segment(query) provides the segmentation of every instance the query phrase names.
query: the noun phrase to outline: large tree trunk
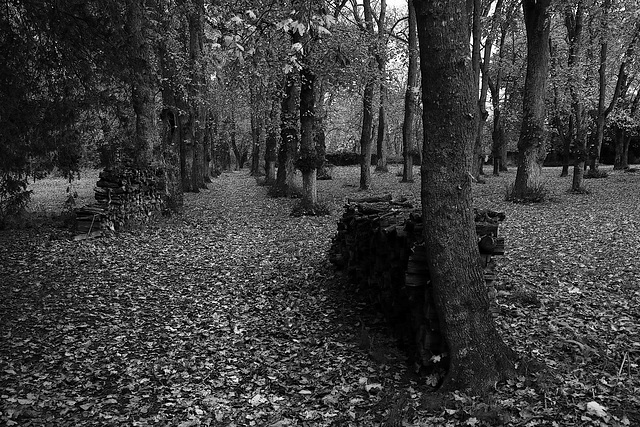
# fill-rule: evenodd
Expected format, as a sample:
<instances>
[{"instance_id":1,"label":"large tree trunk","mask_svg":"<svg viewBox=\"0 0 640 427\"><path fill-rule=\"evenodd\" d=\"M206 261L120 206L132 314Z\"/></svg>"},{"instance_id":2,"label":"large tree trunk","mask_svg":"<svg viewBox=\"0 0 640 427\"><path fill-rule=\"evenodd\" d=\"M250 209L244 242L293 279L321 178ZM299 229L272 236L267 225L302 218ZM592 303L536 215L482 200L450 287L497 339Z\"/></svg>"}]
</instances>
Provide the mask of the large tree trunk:
<instances>
[{"instance_id":1,"label":"large tree trunk","mask_svg":"<svg viewBox=\"0 0 640 427\"><path fill-rule=\"evenodd\" d=\"M550 21L549 10L550 0L522 0L527 38L527 68L523 99L523 113L520 137L518 143L518 160L516 177L513 190L512 197L516 199L525 198L529 190L540 186L542 178L542 165L546 156L547 133L545 127L546 114L545 107L545 98L549 65L549 43Z\"/></svg>"},{"instance_id":2,"label":"large tree trunk","mask_svg":"<svg viewBox=\"0 0 640 427\"><path fill-rule=\"evenodd\" d=\"M403 136L403 173L402 182L413 182L413 151L415 147L415 125L416 111L419 104L420 88L418 84L418 61L419 53L418 46L416 12L415 11L414 0L408 0L408 19L409 33L408 72L407 85L405 94L404 107Z\"/></svg>"},{"instance_id":3,"label":"large tree trunk","mask_svg":"<svg viewBox=\"0 0 640 427\"><path fill-rule=\"evenodd\" d=\"M162 122L162 147L163 175L165 186L165 195L168 209L175 212L180 211L184 202L182 184L180 178L180 160L179 151L181 136L177 111L173 108L164 108L161 116Z\"/></svg>"},{"instance_id":4,"label":"large tree trunk","mask_svg":"<svg viewBox=\"0 0 640 427\"><path fill-rule=\"evenodd\" d=\"M278 154L278 158L277 185L282 188L288 193L294 188L295 158L299 137L298 137L299 115L298 107L299 89L296 74L292 71L287 74L286 79L285 95L282 100L281 105L281 142Z\"/></svg>"},{"instance_id":5,"label":"large tree trunk","mask_svg":"<svg viewBox=\"0 0 640 427\"><path fill-rule=\"evenodd\" d=\"M153 151L159 140L158 130L155 121L154 55L150 37L147 33L148 19L146 12L145 0L133 0L128 3L128 11L127 28L130 40L132 75L132 106L136 117L131 156L134 166L141 168L149 167L153 161Z\"/></svg>"},{"instance_id":6,"label":"large tree trunk","mask_svg":"<svg viewBox=\"0 0 640 427\"><path fill-rule=\"evenodd\" d=\"M317 187L316 174L318 161L315 146L314 130L315 118L315 86L316 76L309 68L305 67L300 70L301 85L300 94L300 157L298 163L298 168L302 171L303 187L302 204L308 207L313 207L317 202Z\"/></svg>"},{"instance_id":7,"label":"large tree trunk","mask_svg":"<svg viewBox=\"0 0 640 427\"><path fill-rule=\"evenodd\" d=\"M163 164L163 177L165 185L165 196L168 209L175 212L180 211L184 203L180 169L180 149L182 134L179 118L178 98L172 82L176 71L175 64L170 55L165 40L160 40L158 47L158 57L161 74L163 78L161 87L163 107L161 118L162 122L161 143L161 160Z\"/></svg>"},{"instance_id":8,"label":"large tree trunk","mask_svg":"<svg viewBox=\"0 0 640 427\"><path fill-rule=\"evenodd\" d=\"M508 348L498 334L489 309L489 301L483 278L472 213L471 180L469 172L471 166L478 118L477 98L473 82L473 72L469 58L469 11L465 0L449 1L415 0L418 23L423 90L424 155L421 169L423 221L427 261L434 292L434 297L450 357L449 371L442 386L443 390L462 389L481 394L493 388L495 383L514 374L513 352Z\"/></svg>"},{"instance_id":9,"label":"large tree trunk","mask_svg":"<svg viewBox=\"0 0 640 427\"><path fill-rule=\"evenodd\" d=\"M204 102L206 87L206 80L204 75L203 54L204 24L203 26L204 0L196 0L188 15L189 25L189 41L191 77L189 87L189 98L191 120L193 160L191 179L191 190L197 192L202 188L206 188L204 180L206 160L204 142L205 124L206 120Z\"/></svg>"}]
</instances>

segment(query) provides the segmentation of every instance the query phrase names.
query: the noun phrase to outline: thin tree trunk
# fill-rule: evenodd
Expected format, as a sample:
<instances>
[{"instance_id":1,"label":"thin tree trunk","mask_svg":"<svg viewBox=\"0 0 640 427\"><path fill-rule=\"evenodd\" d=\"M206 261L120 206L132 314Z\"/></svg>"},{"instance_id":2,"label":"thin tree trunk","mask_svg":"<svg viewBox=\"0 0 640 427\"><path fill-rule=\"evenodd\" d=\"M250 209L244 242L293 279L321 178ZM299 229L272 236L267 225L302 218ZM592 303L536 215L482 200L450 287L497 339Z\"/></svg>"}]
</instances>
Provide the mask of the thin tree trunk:
<instances>
[{"instance_id":1,"label":"thin tree trunk","mask_svg":"<svg viewBox=\"0 0 640 427\"><path fill-rule=\"evenodd\" d=\"M530 190L538 187L541 183L542 164L546 155L547 133L545 127L546 114L545 107L545 98L549 65L549 48L548 41L550 29L550 21L549 10L550 0L523 0L522 4L523 8L527 38L527 68L523 99L523 113L520 137L518 143L518 161L517 170L512 197L518 199L524 198Z\"/></svg>"},{"instance_id":2,"label":"thin tree trunk","mask_svg":"<svg viewBox=\"0 0 640 427\"><path fill-rule=\"evenodd\" d=\"M408 56L408 71L407 86L405 94L404 107L403 136L403 173L402 182L413 182L413 152L415 148L415 131L416 111L419 103L420 89L418 82L419 71L418 66L419 51L418 46L416 14L414 4L414 0L408 0L409 51Z\"/></svg>"},{"instance_id":3,"label":"thin tree trunk","mask_svg":"<svg viewBox=\"0 0 640 427\"><path fill-rule=\"evenodd\" d=\"M608 43L608 14L611 4L610 0L603 1L602 11L603 15L600 28L601 28L600 64L599 69L599 93L596 126L595 144L591 149L591 160L590 169L594 172L598 170L600 156L602 144L604 137L604 132L606 117L605 112L606 84L607 83L606 74Z\"/></svg>"},{"instance_id":4,"label":"thin tree trunk","mask_svg":"<svg viewBox=\"0 0 640 427\"><path fill-rule=\"evenodd\" d=\"M316 151L319 164L317 174L317 179L331 179L331 176L326 164L326 124L327 111L325 107L325 79L320 78L319 88L316 92L316 110L314 128L314 135Z\"/></svg>"},{"instance_id":5,"label":"thin tree trunk","mask_svg":"<svg viewBox=\"0 0 640 427\"><path fill-rule=\"evenodd\" d=\"M614 170L622 170L624 167L623 161L625 133L623 129L619 127L615 127L614 148L615 152L614 159Z\"/></svg>"},{"instance_id":6,"label":"thin tree trunk","mask_svg":"<svg viewBox=\"0 0 640 427\"><path fill-rule=\"evenodd\" d=\"M204 112L205 118L205 122L203 140L204 166L203 177L205 185L212 182L212 177L211 173L212 167L212 152L213 138L214 128L213 115L212 111L208 110Z\"/></svg>"},{"instance_id":7,"label":"thin tree trunk","mask_svg":"<svg viewBox=\"0 0 640 427\"><path fill-rule=\"evenodd\" d=\"M364 89L363 96L363 117L360 144L360 189L365 190L369 189L371 184L371 173L370 169L371 163L372 146L373 124L373 99L376 81L376 70L374 65L375 55L375 51L372 46L369 50L370 56L368 70L370 74L367 78ZM364 0L363 5L365 21L365 29L371 37L375 37L373 15L370 0Z\"/></svg>"},{"instance_id":8,"label":"thin tree trunk","mask_svg":"<svg viewBox=\"0 0 640 427\"><path fill-rule=\"evenodd\" d=\"M449 371L442 386L442 390L464 389L476 394L484 394L494 387L495 383L515 374L513 353L499 336L489 310L489 300L483 278L472 211L471 180L469 173L472 162L477 122L477 97L473 83L473 72L469 59L469 11L465 0L449 1L415 0L418 23L423 91L424 154L421 170L422 190L422 206L427 263L433 288L434 299L450 357Z\"/></svg>"},{"instance_id":9,"label":"thin tree trunk","mask_svg":"<svg viewBox=\"0 0 640 427\"><path fill-rule=\"evenodd\" d=\"M500 65L504 58L505 52L504 47L509 26L506 20L500 25L500 40L498 50L498 60L499 62L494 81L488 75L487 84L491 93L493 113L492 147L493 167L493 175L498 177L501 171L506 171L506 151L507 147L506 138L503 122L500 99L500 92L502 88L502 76L503 70ZM500 1L496 7L496 14L501 12L502 1ZM499 20L494 16L494 22L496 25ZM489 69L485 63L485 72ZM507 19L513 14L509 13Z\"/></svg>"},{"instance_id":10,"label":"thin tree trunk","mask_svg":"<svg viewBox=\"0 0 640 427\"><path fill-rule=\"evenodd\" d=\"M386 76L386 68L387 58L385 33L386 17L386 0L380 0L380 15L377 21L378 29L378 45L376 54L376 58L378 65L378 70L380 82L380 99L378 119L377 140L377 160L376 171L388 172L387 163L387 139L388 127L386 114L387 100L388 94Z\"/></svg>"},{"instance_id":11,"label":"thin tree trunk","mask_svg":"<svg viewBox=\"0 0 640 427\"><path fill-rule=\"evenodd\" d=\"M377 146L377 158L376 171L384 172L388 172L387 163L387 148L386 139L388 127L386 117L387 91L385 82L381 82L380 87L380 101L378 119L377 140L376 148Z\"/></svg>"},{"instance_id":12,"label":"thin tree trunk","mask_svg":"<svg viewBox=\"0 0 640 427\"><path fill-rule=\"evenodd\" d=\"M286 193L290 193L294 187L295 157L299 138L298 134L299 118L298 102L299 96L299 87L295 72L292 71L287 74L286 78L285 95L282 100L281 107L281 129L280 127L281 141L280 148L278 154L278 158L277 185L285 190Z\"/></svg>"},{"instance_id":13,"label":"thin tree trunk","mask_svg":"<svg viewBox=\"0 0 640 427\"><path fill-rule=\"evenodd\" d=\"M194 192L198 189L193 187L194 178L193 180L194 160L195 156L194 151L194 143L193 145L194 133L193 124L191 118L191 114L186 115L182 114L180 115L181 127L187 131L183 134L183 138L181 142L181 173L183 189L184 192Z\"/></svg>"},{"instance_id":14,"label":"thin tree trunk","mask_svg":"<svg viewBox=\"0 0 640 427\"><path fill-rule=\"evenodd\" d=\"M314 132L315 116L315 86L316 76L309 68L305 67L300 70L301 85L300 94L300 157L298 163L298 168L302 171L303 185L303 192L302 201L303 205L312 208L317 202L317 187L316 174L318 161L315 146Z\"/></svg>"},{"instance_id":15,"label":"thin tree trunk","mask_svg":"<svg viewBox=\"0 0 640 427\"><path fill-rule=\"evenodd\" d=\"M621 163L622 169L628 169L629 167L629 145L630 147L631 136L629 132L625 132L623 133L622 156Z\"/></svg>"},{"instance_id":16,"label":"thin tree trunk","mask_svg":"<svg viewBox=\"0 0 640 427\"><path fill-rule=\"evenodd\" d=\"M581 69L580 64L583 45L583 29L584 7L582 0L579 0L575 11L568 6L565 12L565 23L567 30L569 41L569 55L568 59L569 77L569 90L571 95L575 130L575 135L574 146L576 154L574 162L572 185L572 191L582 191L583 187L583 179L587 155L587 132L585 120L584 107L582 102Z\"/></svg>"},{"instance_id":17,"label":"thin tree trunk","mask_svg":"<svg viewBox=\"0 0 640 427\"><path fill-rule=\"evenodd\" d=\"M278 115L279 111L277 98L274 96L271 100L271 107L269 115L269 119L267 129L265 155L265 162L266 184L269 185L273 185L276 181L276 166L277 156L278 132Z\"/></svg>"},{"instance_id":18,"label":"thin tree trunk","mask_svg":"<svg viewBox=\"0 0 640 427\"><path fill-rule=\"evenodd\" d=\"M480 54L481 46L481 0L473 0L472 31L472 37L473 41L472 48L472 66L474 73L474 83L476 87L476 93L480 94L477 103L478 107L479 119L477 125L474 147L474 153L473 160L470 172L477 182L484 183L485 181L481 176L483 173L483 164L482 141L484 128L484 124L488 115L485 104L487 91L486 78L486 73L482 73L483 76L481 80L481 58ZM491 44L492 42L489 36L486 42L485 59L490 58Z\"/></svg>"},{"instance_id":19,"label":"thin tree trunk","mask_svg":"<svg viewBox=\"0 0 640 427\"><path fill-rule=\"evenodd\" d=\"M233 151L236 162L235 170L237 171L242 168L242 154L237 144L237 129L234 109L232 109L231 114L231 119L229 125L230 129L229 130L230 142L232 151Z\"/></svg>"},{"instance_id":20,"label":"thin tree trunk","mask_svg":"<svg viewBox=\"0 0 640 427\"><path fill-rule=\"evenodd\" d=\"M360 189L365 190L369 189L371 184L371 173L370 168L371 164L372 146L373 105L374 85L375 83L372 77L365 85L363 96L363 116L362 129L360 141Z\"/></svg>"}]
</instances>

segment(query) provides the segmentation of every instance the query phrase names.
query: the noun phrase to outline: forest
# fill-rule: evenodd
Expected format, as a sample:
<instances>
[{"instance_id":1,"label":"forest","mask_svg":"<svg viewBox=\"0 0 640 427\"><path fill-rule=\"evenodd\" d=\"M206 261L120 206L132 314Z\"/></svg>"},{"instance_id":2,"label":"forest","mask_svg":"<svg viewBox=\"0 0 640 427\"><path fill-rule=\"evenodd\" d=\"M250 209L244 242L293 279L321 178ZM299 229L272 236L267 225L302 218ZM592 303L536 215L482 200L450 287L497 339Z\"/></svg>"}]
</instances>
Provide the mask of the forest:
<instances>
[{"instance_id":1,"label":"forest","mask_svg":"<svg viewBox=\"0 0 640 427\"><path fill-rule=\"evenodd\" d=\"M0 419L8 425L310 425L426 426L431 425L632 425L640 420L638 300L636 166L640 161L640 87L637 49L640 41L640 5L637 0L318 0L210 2L204 0L52 1L7 0L0 5L0 256L0 296Z\"/></svg>"}]
</instances>

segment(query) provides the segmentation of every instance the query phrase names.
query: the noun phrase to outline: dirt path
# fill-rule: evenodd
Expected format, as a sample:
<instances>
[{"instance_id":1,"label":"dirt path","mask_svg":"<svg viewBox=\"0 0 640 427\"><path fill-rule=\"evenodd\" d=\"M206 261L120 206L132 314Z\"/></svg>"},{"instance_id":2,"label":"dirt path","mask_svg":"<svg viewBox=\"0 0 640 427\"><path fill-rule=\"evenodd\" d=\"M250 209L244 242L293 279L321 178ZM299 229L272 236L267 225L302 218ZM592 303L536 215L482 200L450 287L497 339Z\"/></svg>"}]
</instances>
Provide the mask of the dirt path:
<instances>
[{"instance_id":1,"label":"dirt path","mask_svg":"<svg viewBox=\"0 0 640 427\"><path fill-rule=\"evenodd\" d=\"M224 174L204 192L186 195L184 215L170 219L164 225L121 234L116 238L87 241L48 240L46 232L19 239L12 233L2 234L0 296L0 420L9 425L314 425L362 425L363 420L380 420L388 405L379 403L393 395L392 377L399 378L402 361L393 354L382 355L381 363L372 361L359 347L358 312L341 291L341 282L325 259L335 224L334 218L290 218L292 201L269 199L253 179L242 172ZM385 392L376 395L365 392L366 383L382 383Z\"/></svg>"}]
</instances>

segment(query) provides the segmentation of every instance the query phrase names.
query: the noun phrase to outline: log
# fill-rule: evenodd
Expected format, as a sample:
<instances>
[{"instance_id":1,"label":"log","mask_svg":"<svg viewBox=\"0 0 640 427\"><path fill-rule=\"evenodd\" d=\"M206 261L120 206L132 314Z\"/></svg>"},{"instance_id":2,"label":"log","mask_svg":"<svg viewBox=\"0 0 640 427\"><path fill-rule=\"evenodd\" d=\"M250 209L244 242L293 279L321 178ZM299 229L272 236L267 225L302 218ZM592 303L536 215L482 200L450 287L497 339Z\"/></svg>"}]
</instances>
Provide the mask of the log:
<instances>
[{"instance_id":1,"label":"log","mask_svg":"<svg viewBox=\"0 0 640 427\"><path fill-rule=\"evenodd\" d=\"M381 197L369 197L348 203L338 224L329 255L329 259L337 269L345 271L354 287L380 309L410 350L410 357L424 367L433 369L436 363L432 357L446 351L439 328L431 289L426 250L424 245L422 215L419 210L398 205L389 194ZM504 213L487 210L474 210L481 264L485 271L485 281L489 298L491 302L490 311L493 316L500 315L496 300L497 293L493 284L495 280L495 264L493 257L504 253L504 238L498 236L499 223L505 219ZM408 206L411 202L403 201Z\"/></svg>"}]
</instances>

